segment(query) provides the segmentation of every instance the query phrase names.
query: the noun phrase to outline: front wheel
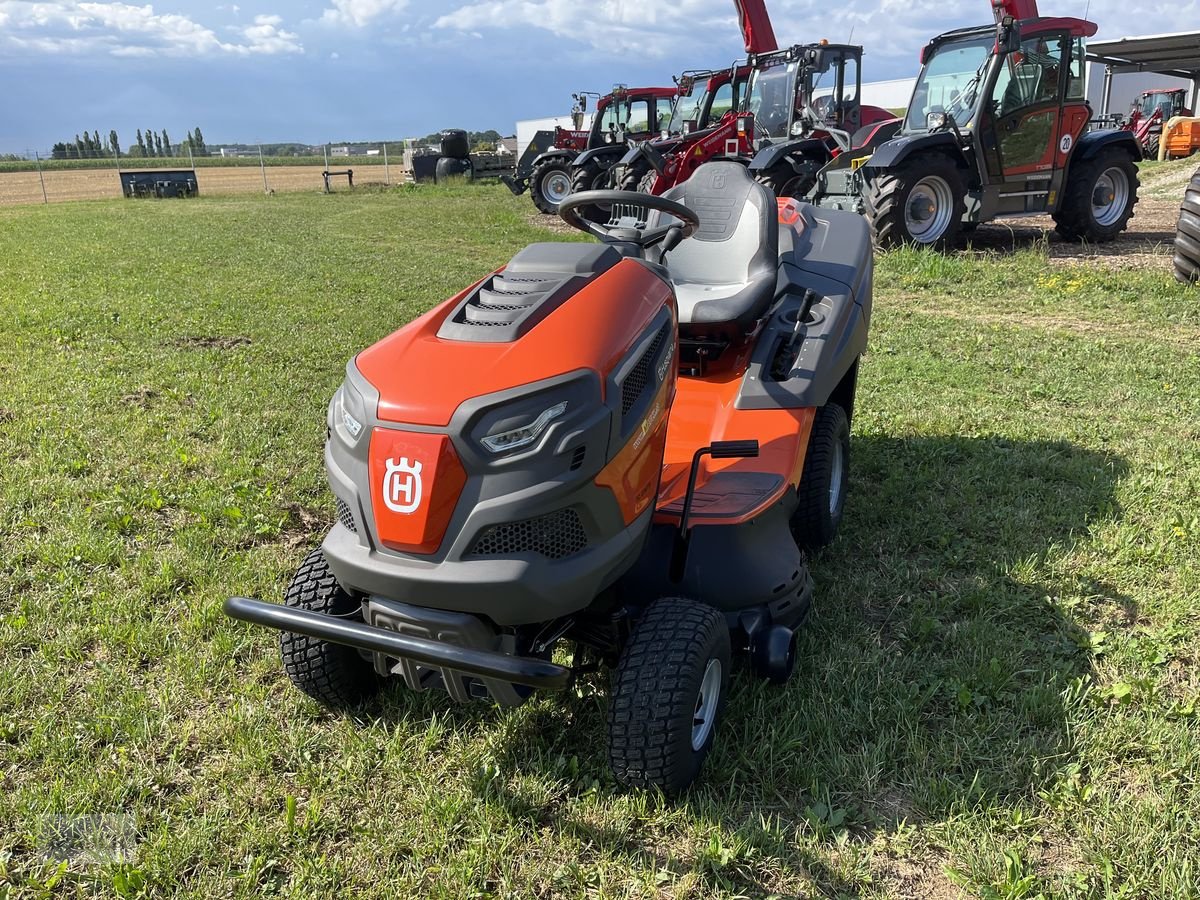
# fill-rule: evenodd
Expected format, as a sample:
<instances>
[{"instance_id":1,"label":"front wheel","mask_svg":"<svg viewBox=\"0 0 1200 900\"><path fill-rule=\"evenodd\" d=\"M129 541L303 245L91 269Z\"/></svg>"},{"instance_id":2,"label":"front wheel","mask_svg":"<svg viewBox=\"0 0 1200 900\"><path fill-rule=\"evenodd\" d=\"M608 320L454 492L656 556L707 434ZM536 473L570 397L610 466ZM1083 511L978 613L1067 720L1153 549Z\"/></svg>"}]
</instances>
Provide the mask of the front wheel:
<instances>
[{"instance_id":1,"label":"front wheel","mask_svg":"<svg viewBox=\"0 0 1200 900\"><path fill-rule=\"evenodd\" d=\"M637 622L616 667L608 714L610 763L618 782L629 787L659 787L664 793L675 794L688 788L696 779L712 745L717 724L724 706L730 668L731 646L728 625L720 612L699 602L681 598L663 598L652 603Z\"/></svg>"},{"instance_id":2,"label":"front wheel","mask_svg":"<svg viewBox=\"0 0 1200 900\"><path fill-rule=\"evenodd\" d=\"M882 248L912 245L946 249L952 247L961 228L965 207L965 184L958 166L943 153L923 153L906 160L893 169L885 169L868 182L864 194L865 212L877 245Z\"/></svg>"},{"instance_id":3,"label":"front wheel","mask_svg":"<svg viewBox=\"0 0 1200 900\"><path fill-rule=\"evenodd\" d=\"M571 177L567 160L555 158L543 161L534 167L530 180L530 192L534 203L540 212L549 215L556 215L560 204L571 192Z\"/></svg>"},{"instance_id":4,"label":"front wheel","mask_svg":"<svg viewBox=\"0 0 1200 900\"><path fill-rule=\"evenodd\" d=\"M298 689L324 705L335 708L351 707L367 699L379 690L381 682L372 664L352 648L304 635L280 632L280 652L286 674ZM285 604L290 607L342 618L352 618L361 616L361 605L343 589L329 568L321 549L317 547L307 555L297 570L286 593Z\"/></svg>"},{"instance_id":5,"label":"front wheel","mask_svg":"<svg viewBox=\"0 0 1200 900\"><path fill-rule=\"evenodd\" d=\"M572 175L571 193L581 193L585 191L603 190L608 188L611 173L609 169L603 167L593 159L582 165L575 168ZM610 217L609 211L597 205L591 205L581 208L580 213L587 220L597 222L606 222Z\"/></svg>"},{"instance_id":6,"label":"front wheel","mask_svg":"<svg viewBox=\"0 0 1200 900\"><path fill-rule=\"evenodd\" d=\"M1053 217L1059 234L1065 241L1109 242L1125 230L1137 204L1139 182L1136 166L1127 152L1114 148L1101 152L1092 159L1072 164L1063 193L1062 201Z\"/></svg>"}]
</instances>

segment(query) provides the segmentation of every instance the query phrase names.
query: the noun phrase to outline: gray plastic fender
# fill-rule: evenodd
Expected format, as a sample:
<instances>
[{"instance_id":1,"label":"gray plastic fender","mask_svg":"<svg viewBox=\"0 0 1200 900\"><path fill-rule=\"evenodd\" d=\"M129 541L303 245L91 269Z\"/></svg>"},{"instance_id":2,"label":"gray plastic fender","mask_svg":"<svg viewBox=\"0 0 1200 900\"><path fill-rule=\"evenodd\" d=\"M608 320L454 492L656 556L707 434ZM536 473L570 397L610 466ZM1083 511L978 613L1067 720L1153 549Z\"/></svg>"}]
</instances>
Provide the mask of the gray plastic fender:
<instances>
[{"instance_id":1,"label":"gray plastic fender","mask_svg":"<svg viewBox=\"0 0 1200 900\"><path fill-rule=\"evenodd\" d=\"M1107 148L1114 147L1127 151L1133 160L1138 161L1143 157L1141 149L1132 133L1124 130L1103 130L1099 131L1086 132L1079 138L1073 159L1077 159L1081 161L1091 159Z\"/></svg>"},{"instance_id":2,"label":"gray plastic fender","mask_svg":"<svg viewBox=\"0 0 1200 900\"><path fill-rule=\"evenodd\" d=\"M957 160L966 165L954 133L944 131L931 133L921 133L895 138L879 146L865 165L874 168L889 168L898 165L913 154L931 149L946 150Z\"/></svg>"},{"instance_id":3,"label":"gray plastic fender","mask_svg":"<svg viewBox=\"0 0 1200 900\"><path fill-rule=\"evenodd\" d=\"M812 138L802 140L783 142L765 147L756 154L749 166L750 171L764 171L772 168L783 161L787 157L792 156L812 159L824 164L831 158L828 148L822 140Z\"/></svg>"}]
</instances>

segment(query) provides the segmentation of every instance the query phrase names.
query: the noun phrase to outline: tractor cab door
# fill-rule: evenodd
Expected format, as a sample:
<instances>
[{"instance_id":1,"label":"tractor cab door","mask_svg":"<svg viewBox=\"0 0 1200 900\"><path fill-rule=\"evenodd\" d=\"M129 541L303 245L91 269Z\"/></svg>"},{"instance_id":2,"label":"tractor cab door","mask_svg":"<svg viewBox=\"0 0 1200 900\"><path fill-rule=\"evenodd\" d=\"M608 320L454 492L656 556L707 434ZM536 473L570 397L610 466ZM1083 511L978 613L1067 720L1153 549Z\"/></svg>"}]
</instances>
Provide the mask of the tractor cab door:
<instances>
[{"instance_id":1,"label":"tractor cab door","mask_svg":"<svg viewBox=\"0 0 1200 900\"><path fill-rule=\"evenodd\" d=\"M595 149L606 144L618 143L623 140L636 141L645 141L659 134L660 128L652 132L651 128L659 124L653 97L625 97L619 100L614 100L597 113L588 149ZM669 121L669 107L666 115Z\"/></svg>"},{"instance_id":2,"label":"tractor cab door","mask_svg":"<svg viewBox=\"0 0 1200 900\"><path fill-rule=\"evenodd\" d=\"M1084 91L1085 52L1082 39L1050 34L1023 39L1020 49L1009 53L1000 61L989 98L981 117L982 148L987 171L988 199L994 203L994 215L1045 211L1054 207L1072 150L1086 128L1091 115Z\"/></svg>"}]
</instances>

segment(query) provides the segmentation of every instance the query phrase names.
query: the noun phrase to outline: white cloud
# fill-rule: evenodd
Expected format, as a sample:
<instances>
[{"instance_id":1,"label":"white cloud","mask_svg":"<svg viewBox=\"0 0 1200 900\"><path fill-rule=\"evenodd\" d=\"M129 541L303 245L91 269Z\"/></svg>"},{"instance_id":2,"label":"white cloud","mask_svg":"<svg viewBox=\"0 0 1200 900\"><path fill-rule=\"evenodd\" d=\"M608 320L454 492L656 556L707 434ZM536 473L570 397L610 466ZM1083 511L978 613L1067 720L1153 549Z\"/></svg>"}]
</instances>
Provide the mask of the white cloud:
<instances>
[{"instance_id":1,"label":"white cloud","mask_svg":"<svg viewBox=\"0 0 1200 900\"><path fill-rule=\"evenodd\" d=\"M171 13L156 13L152 5L139 6L120 2L93 2L0 0L0 24L4 24L5 32L0 35L0 44L43 53L72 54L104 53L120 57L231 55L244 56L302 52L303 48L296 34L282 29L279 16L257 16L252 25L235 29L240 40L222 41L213 30L184 15Z\"/></svg>"},{"instance_id":2,"label":"white cloud","mask_svg":"<svg viewBox=\"0 0 1200 900\"><path fill-rule=\"evenodd\" d=\"M361 27L382 16L402 12L408 5L408 0L332 0L332 6L323 10L320 21L326 25L349 25Z\"/></svg>"}]
</instances>

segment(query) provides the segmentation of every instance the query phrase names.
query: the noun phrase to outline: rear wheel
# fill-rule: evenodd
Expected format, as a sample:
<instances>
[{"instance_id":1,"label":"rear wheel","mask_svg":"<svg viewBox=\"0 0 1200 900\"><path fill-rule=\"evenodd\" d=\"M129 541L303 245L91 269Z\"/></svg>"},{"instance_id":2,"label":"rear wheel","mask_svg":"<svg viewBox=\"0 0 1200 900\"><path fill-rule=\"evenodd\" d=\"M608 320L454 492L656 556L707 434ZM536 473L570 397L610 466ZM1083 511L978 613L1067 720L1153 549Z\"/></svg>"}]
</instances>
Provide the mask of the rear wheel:
<instances>
[{"instance_id":1,"label":"rear wheel","mask_svg":"<svg viewBox=\"0 0 1200 900\"><path fill-rule=\"evenodd\" d=\"M530 190L533 201L538 210L547 215L556 215L560 204L571 192L571 178L568 161L557 157L536 164L530 176Z\"/></svg>"},{"instance_id":2,"label":"rear wheel","mask_svg":"<svg viewBox=\"0 0 1200 900\"><path fill-rule=\"evenodd\" d=\"M1180 214L1174 246L1174 269L1177 280L1184 283L1194 283L1200 280L1200 169L1198 169L1185 192Z\"/></svg>"},{"instance_id":3,"label":"rear wheel","mask_svg":"<svg viewBox=\"0 0 1200 900\"><path fill-rule=\"evenodd\" d=\"M317 701L334 708L354 706L377 692L381 682L371 663L351 648L303 635L282 632L280 636L280 652L286 674L296 687ZM311 612L346 618L359 618L361 605L341 587L330 570L321 549L317 547L307 555L294 575L285 597L285 605Z\"/></svg>"},{"instance_id":4,"label":"rear wheel","mask_svg":"<svg viewBox=\"0 0 1200 900\"><path fill-rule=\"evenodd\" d=\"M610 173L609 169L603 167L593 159L581 166L576 167L573 171L571 193L577 193L594 190L603 190L608 188ZM597 222L606 222L609 218L609 212L597 205L591 205L581 208L579 213L587 220Z\"/></svg>"},{"instance_id":5,"label":"rear wheel","mask_svg":"<svg viewBox=\"0 0 1200 900\"><path fill-rule=\"evenodd\" d=\"M906 160L894 169L884 171L867 183L864 195L865 211L878 247L885 248L907 245L927 246L942 249L952 246L961 228L965 207L965 186L962 175L955 163L943 153L924 153Z\"/></svg>"},{"instance_id":6,"label":"rear wheel","mask_svg":"<svg viewBox=\"0 0 1200 900\"><path fill-rule=\"evenodd\" d=\"M632 163L623 167L617 188L623 191L638 191L646 193L650 192L647 185L652 183L651 175L653 171L647 162L640 157Z\"/></svg>"},{"instance_id":7,"label":"rear wheel","mask_svg":"<svg viewBox=\"0 0 1200 900\"><path fill-rule=\"evenodd\" d=\"M831 403L817 410L808 445L798 496L798 505L791 521L792 533L801 549L816 550L830 544L835 538L842 519L848 484L850 445L850 431L848 417L841 406Z\"/></svg>"},{"instance_id":8,"label":"rear wheel","mask_svg":"<svg viewBox=\"0 0 1200 900\"><path fill-rule=\"evenodd\" d=\"M1095 158L1073 164L1064 188L1062 202L1054 215L1057 231L1065 241L1107 242L1125 230L1137 202L1139 184L1136 166L1128 153L1118 149L1110 149L1099 153Z\"/></svg>"},{"instance_id":9,"label":"rear wheel","mask_svg":"<svg viewBox=\"0 0 1200 900\"><path fill-rule=\"evenodd\" d=\"M681 598L663 598L651 604L641 616L621 654L614 677L608 712L610 762L617 780L625 786L658 787L670 795L684 790L694 782L712 745L716 727L724 705L730 667L731 644L728 625L720 612L704 604Z\"/></svg>"}]
</instances>

